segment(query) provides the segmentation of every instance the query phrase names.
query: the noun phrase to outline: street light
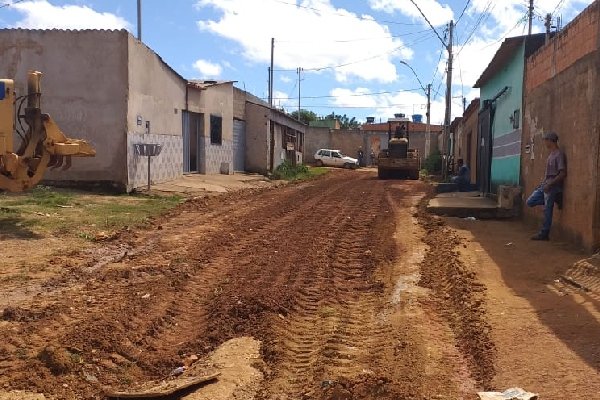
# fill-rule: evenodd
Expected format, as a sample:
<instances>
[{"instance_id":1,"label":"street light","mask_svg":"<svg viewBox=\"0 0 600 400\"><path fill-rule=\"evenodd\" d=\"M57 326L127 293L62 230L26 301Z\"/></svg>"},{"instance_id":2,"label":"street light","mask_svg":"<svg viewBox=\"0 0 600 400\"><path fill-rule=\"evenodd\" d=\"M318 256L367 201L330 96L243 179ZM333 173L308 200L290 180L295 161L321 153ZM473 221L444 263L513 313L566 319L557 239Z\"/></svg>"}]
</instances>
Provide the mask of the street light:
<instances>
[{"instance_id":1,"label":"street light","mask_svg":"<svg viewBox=\"0 0 600 400\"><path fill-rule=\"evenodd\" d=\"M427 98L427 104L426 121L427 121L425 141L425 158L428 158L431 152L431 140L430 123L431 119L430 115L431 107L431 85L427 85L427 89L426 90L418 75L411 65L404 61L400 61L400 63L406 66L411 70L418 82L421 88L424 92Z\"/></svg>"},{"instance_id":2,"label":"street light","mask_svg":"<svg viewBox=\"0 0 600 400\"><path fill-rule=\"evenodd\" d=\"M420 85L421 88L425 93L427 96L427 91L421 81L416 72L411 65L404 61L400 61L400 64L402 64L408 67L413 73L415 77Z\"/></svg>"}]
</instances>

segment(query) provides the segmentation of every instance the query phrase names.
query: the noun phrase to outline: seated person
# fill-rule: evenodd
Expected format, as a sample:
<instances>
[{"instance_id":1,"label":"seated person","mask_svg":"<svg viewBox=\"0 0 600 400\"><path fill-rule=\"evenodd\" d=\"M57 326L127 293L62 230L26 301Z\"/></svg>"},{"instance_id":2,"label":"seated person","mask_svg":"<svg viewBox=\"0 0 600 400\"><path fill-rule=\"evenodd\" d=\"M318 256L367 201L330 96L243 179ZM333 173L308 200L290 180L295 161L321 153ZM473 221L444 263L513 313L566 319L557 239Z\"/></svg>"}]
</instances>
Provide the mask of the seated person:
<instances>
[{"instance_id":1,"label":"seated person","mask_svg":"<svg viewBox=\"0 0 600 400\"><path fill-rule=\"evenodd\" d=\"M451 178L452 183L456 183L458 187L459 191L469 190L470 184L470 171L469 167L465 164L463 159L458 159L457 163L458 169L458 174Z\"/></svg>"}]
</instances>

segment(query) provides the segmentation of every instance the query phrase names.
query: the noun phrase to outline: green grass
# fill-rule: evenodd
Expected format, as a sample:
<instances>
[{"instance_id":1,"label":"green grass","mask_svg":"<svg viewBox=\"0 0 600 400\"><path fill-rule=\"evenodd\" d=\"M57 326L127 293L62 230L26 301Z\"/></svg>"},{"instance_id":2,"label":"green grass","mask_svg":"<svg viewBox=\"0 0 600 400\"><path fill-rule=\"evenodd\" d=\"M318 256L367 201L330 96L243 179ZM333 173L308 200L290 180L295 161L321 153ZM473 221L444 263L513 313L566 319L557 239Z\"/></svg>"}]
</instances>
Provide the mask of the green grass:
<instances>
[{"instance_id":1,"label":"green grass","mask_svg":"<svg viewBox=\"0 0 600 400\"><path fill-rule=\"evenodd\" d=\"M148 222L151 217L159 215L173 208L182 202L182 198L177 196L109 195L57 189L42 186L21 194L0 194L0 234L21 238L31 238L52 234L58 236L68 236L91 240L101 233L108 235L126 226L139 226Z\"/></svg>"},{"instance_id":2,"label":"green grass","mask_svg":"<svg viewBox=\"0 0 600 400\"><path fill-rule=\"evenodd\" d=\"M329 173L328 169L321 167L311 167L301 164L295 166L286 161L278 166L275 171L273 175L274 178L279 180L296 181L306 180L315 178L323 175Z\"/></svg>"}]
</instances>

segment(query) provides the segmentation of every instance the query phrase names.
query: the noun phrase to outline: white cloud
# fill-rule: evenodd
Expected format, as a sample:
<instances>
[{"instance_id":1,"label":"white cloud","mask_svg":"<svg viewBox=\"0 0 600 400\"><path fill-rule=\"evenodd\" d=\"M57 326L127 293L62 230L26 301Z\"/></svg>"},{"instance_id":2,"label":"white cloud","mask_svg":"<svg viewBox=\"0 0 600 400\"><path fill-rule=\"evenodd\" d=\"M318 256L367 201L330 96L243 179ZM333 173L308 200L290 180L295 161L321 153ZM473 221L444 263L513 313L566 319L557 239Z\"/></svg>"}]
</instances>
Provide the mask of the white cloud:
<instances>
[{"instance_id":1,"label":"white cloud","mask_svg":"<svg viewBox=\"0 0 600 400\"><path fill-rule=\"evenodd\" d=\"M275 51L275 68L295 70L298 66L304 68L306 73L317 68L328 67L317 72L324 73L333 73L337 81L347 81L353 78L390 83L397 79L395 60L411 58L414 52L399 39L393 38L387 26L382 25L367 16L361 16L340 8L335 8L329 0L299 0L302 8L272 0L198 0L198 8L212 7L222 14L217 20L204 20L197 22L200 29L231 40L239 44L246 59L256 63L268 63L270 59L270 44L272 36L276 38Z\"/></svg>"},{"instance_id":2,"label":"white cloud","mask_svg":"<svg viewBox=\"0 0 600 400\"><path fill-rule=\"evenodd\" d=\"M489 0L473 0L467 13L469 17L473 18L475 23L483 13L486 17L482 19L481 25L466 45L455 46L456 61L453 75L454 91L463 83L466 90L470 90L492 59L504 40L507 38L526 34L527 28L527 22L526 18L527 6L526 2L522 0L507 0L490 2ZM533 32L542 32L543 26L539 16L554 12L558 2L557 0L536 0L535 4L537 17L534 23ZM564 0L562 8L556 13L564 15L566 23L571 19L593 0ZM463 20L468 29L459 32L459 40L464 43L472 28ZM442 61L438 66L438 70L444 73L446 66L446 61ZM471 95L476 92L470 91Z\"/></svg>"},{"instance_id":3,"label":"white cloud","mask_svg":"<svg viewBox=\"0 0 600 400\"><path fill-rule=\"evenodd\" d=\"M284 83L288 83L292 82L292 78L289 77L284 75L282 75L278 78Z\"/></svg>"},{"instance_id":4,"label":"white cloud","mask_svg":"<svg viewBox=\"0 0 600 400\"><path fill-rule=\"evenodd\" d=\"M194 62L193 67L201 74L203 78L214 78L219 77L222 73L223 69L220 64L201 59Z\"/></svg>"},{"instance_id":5,"label":"white cloud","mask_svg":"<svg viewBox=\"0 0 600 400\"><path fill-rule=\"evenodd\" d=\"M370 109L374 110L371 116L386 121L396 113L403 113L409 116L415 114L422 114L425 121L427 98L423 91L405 91L394 93L387 93L370 95L372 91L363 87L353 89L337 88L331 90L330 95L335 96L331 103L333 109L339 107L338 113L342 113L345 108L364 110ZM431 114L431 124L443 124L445 113L445 102L444 87L441 92L436 98L432 93ZM452 119L463 114L462 101L460 98L453 98L452 105ZM465 94L469 102L474 97L475 93L471 92ZM460 96L460 92L455 92L454 96Z\"/></svg>"},{"instance_id":6,"label":"white cloud","mask_svg":"<svg viewBox=\"0 0 600 400\"><path fill-rule=\"evenodd\" d=\"M274 95L274 104L277 108L281 108L285 109L290 112L297 110L298 105L297 101L292 97L287 97L290 95L284 92L275 90L273 93Z\"/></svg>"},{"instance_id":7,"label":"white cloud","mask_svg":"<svg viewBox=\"0 0 600 400\"><path fill-rule=\"evenodd\" d=\"M87 6L68 5L60 6L51 5L47 0L35 0L13 4L11 7L23 15L24 17L12 26L16 28L41 29L130 29L131 25L128 21L114 14L98 12Z\"/></svg>"},{"instance_id":8,"label":"white cloud","mask_svg":"<svg viewBox=\"0 0 600 400\"><path fill-rule=\"evenodd\" d=\"M510 29L513 28L518 21L526 19L528 5L526 1L520 0L506 0L489 2L489 0L472 0L470 7L467 13L471 16L478 16L481 12L488 12L491 16L493 20L488 22L488 26L484 27L483 32L492 35L500 36ZM535 31L540 33L543 24L542 17L549 13L554 13L554 17L562 15L567 21L571 19L585 7L595 0L565 0L561 2L559 0L535 0ZM556 8L559 2L562 4L559 9Z\"/></svg>"},{"instance_id":9,"label":"white cloud","mask_svg":"<svg viewBox=\"0 0 600 400\"><path fill-rule=\"evenodd\" d=\"M425 24L427 24L417 7L409 0L369 0L370 6L375 10L383 11L391 14L397 11L411 18L416 21L421 21ZM435 0L417 0L416 3L428 19L434 26L438 26L448 24L454 17L453 11L449 5L445 4L441 4Z\"/></svg>"}]
</instances>

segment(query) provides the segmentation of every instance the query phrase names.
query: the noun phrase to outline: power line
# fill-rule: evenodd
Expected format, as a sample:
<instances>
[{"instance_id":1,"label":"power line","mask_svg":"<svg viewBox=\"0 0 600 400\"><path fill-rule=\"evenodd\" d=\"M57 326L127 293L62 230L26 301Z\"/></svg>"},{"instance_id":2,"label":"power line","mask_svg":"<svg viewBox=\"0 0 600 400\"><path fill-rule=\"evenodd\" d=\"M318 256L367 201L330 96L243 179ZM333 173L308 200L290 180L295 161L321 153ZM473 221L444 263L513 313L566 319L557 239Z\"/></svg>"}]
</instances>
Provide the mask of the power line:
<instances>
[{"instance_id":1,"label":"power line","mask_svg":"<svg viewBox=\"0 0 600 400\"><path fill-rule=\"evenodd\" d=\"M467 0L466 4L461 13L459 17L456 22L456 26L460 22L466 11L471 2L471 0Z\"/></svg>"},{"instance_id":2,"label":"power line","mask_svg":"<svg viewBox=\"0 0 600 400\"><path fill-rule=\"evenodd\" d=\"M0 10L1 8L10 7L14 5L26 1L24 0L16 0L10 3L1 4L0 6Z\"/></svg>"},{"instance_id":3,"label":"power line","mask_svg":"<svg viewBox=\"0 0 600 400\"><path fill-rule=\"evenodd\" d=\"M401 107L406 107L418 105L425 106L425 103L415 103L411 104L391 104L384 106L377 105L365 106L351 106L331 105L333 104L327 105L308 105L302 107L304 108L319 108L342 109L391 109Z\"/></svg>"},{"instance_id":4,"label":"power line","mask_svg":"<svg viewBox=\"0 0 600 400\"><path fill-rule=\"evenodd\" d=\"M564 0L559 0L558 4L556 6L552 12L551 14L554 16L556 12L560 10L561 9L564 2Z\"/></svg>"},{"instance_id":5,"label":"power line","mask_svg":"<svg viewBox=\"0 0 600 400\"><path fill-rule=\"evenodd\" d=\"M410 0L411 2L418 10L430 27L432 31L433 31L444 46L448 46L447 45L443 39L441 37L438 32L433 25L426 16L421 9L414 0Z\"/></svg>"},{"instance_id":6,"label":"power line","mask_svg":"<svg viewBox=\"0 0 600 400\"><path fill-rule=\"evenodd\" d=\"M432 86L435 80L439 69L438 67L441 61L444 51L444 49L441 49L439 53L439 57L437 62L435 65L434 73L432 78L431 81ZM444 39L448 38L447 37L448 30L446 27L446 30L444 32Z\"/></svg>"},{"instance_id":7,"label":"power line","mask_svg":"<svg viewBox=\"0 0 600 400\"><path fill-rule=\"evenodd\" d=\"M420 38L409 44L405 45L404 44L395 48L390 51L369 57L362 59L349 62L332 66L326 66L310 68L305 68L304 71L319 72L325 70L334 70L356 64L382 57L396 52L400 50L408 48L408 47L429 39L433 35L429 34ZM296 72L296 70L288 69L274 69L275 72Z\"/></svg>"},{"instance_id":8,"label":"power line","mask_svg":"<svg viewBox=\"0 0 600 400\"><path fill-rule=\"evenodd\" d=\"M491 13L492 2L493 1L489 0L486 7L482 12L470 33L467 37L457 54L457 57L473 38L475 33L480 26L482 24L485 22Z\"/></svg>"},{"instance_id":9,"label":"power line","mask_svg":"<svg viewBox=\"0 0 600 400\"><path fill-rule=\"evenodd\" d=\"M395 91L387 91L367 93L350 94L343 96L324 95L318 96L302 96L303 99L317 99L334 98L357 97L361 97L374 96L386 94L393 94L397 93L418 91L423 90L420 88L416 88L412 89L406 89ZM295 100L296 98L288 97L290 98L274 98L274 100Z\"/></svg>"},{"instance_id":10,"label":"power line","mask_svg":"<svg viewBox=\"0 0 600 400\"><path fill-rule=\"evenodd\" d=\"M379 20L369 17L364 17L353 14L331 13L331 12L326 14L334 15L342 17L348 17L361 20L367 21L371 21L376 22L382 24L389 24L409 26L414 26L418 24L410 23L403 23L395 21ZM320 15L323 15L323 10L313 7L294 3L290 3L280 0L270 0L278 3L299 8L307 9L315 11Z\"/></svg>"},{"instance_id":11,"label":"power line","mask_svg":"<svg viewBox=\"0 0 600 400\"><path fill-rule=\"evenodd\" d=\"M525 15L517 21L516 25L511 28L499 39L482 47L480 50L483 50L498 43L502 41L513 31L521 24L528 21L528 13L525 13Z\"/></svg>"},{"instance_id":12,"label":"power line","mask_svg":"<svg viewBox=\"0 0 600 400\"><path fill-rule=\"evenodd\" d=\"M329 40L326 42L339 43L349 43L363 41L381 40L398 38L408 36L429 32L429 29L422 30L403 34L393 35L382 37L365 38L342 40ZM315 40L308 41L296 40L278 40L278 43L315 43ZM324 42L324 40L317 41L320 43Z\"/></svg>"}]
</instances>

